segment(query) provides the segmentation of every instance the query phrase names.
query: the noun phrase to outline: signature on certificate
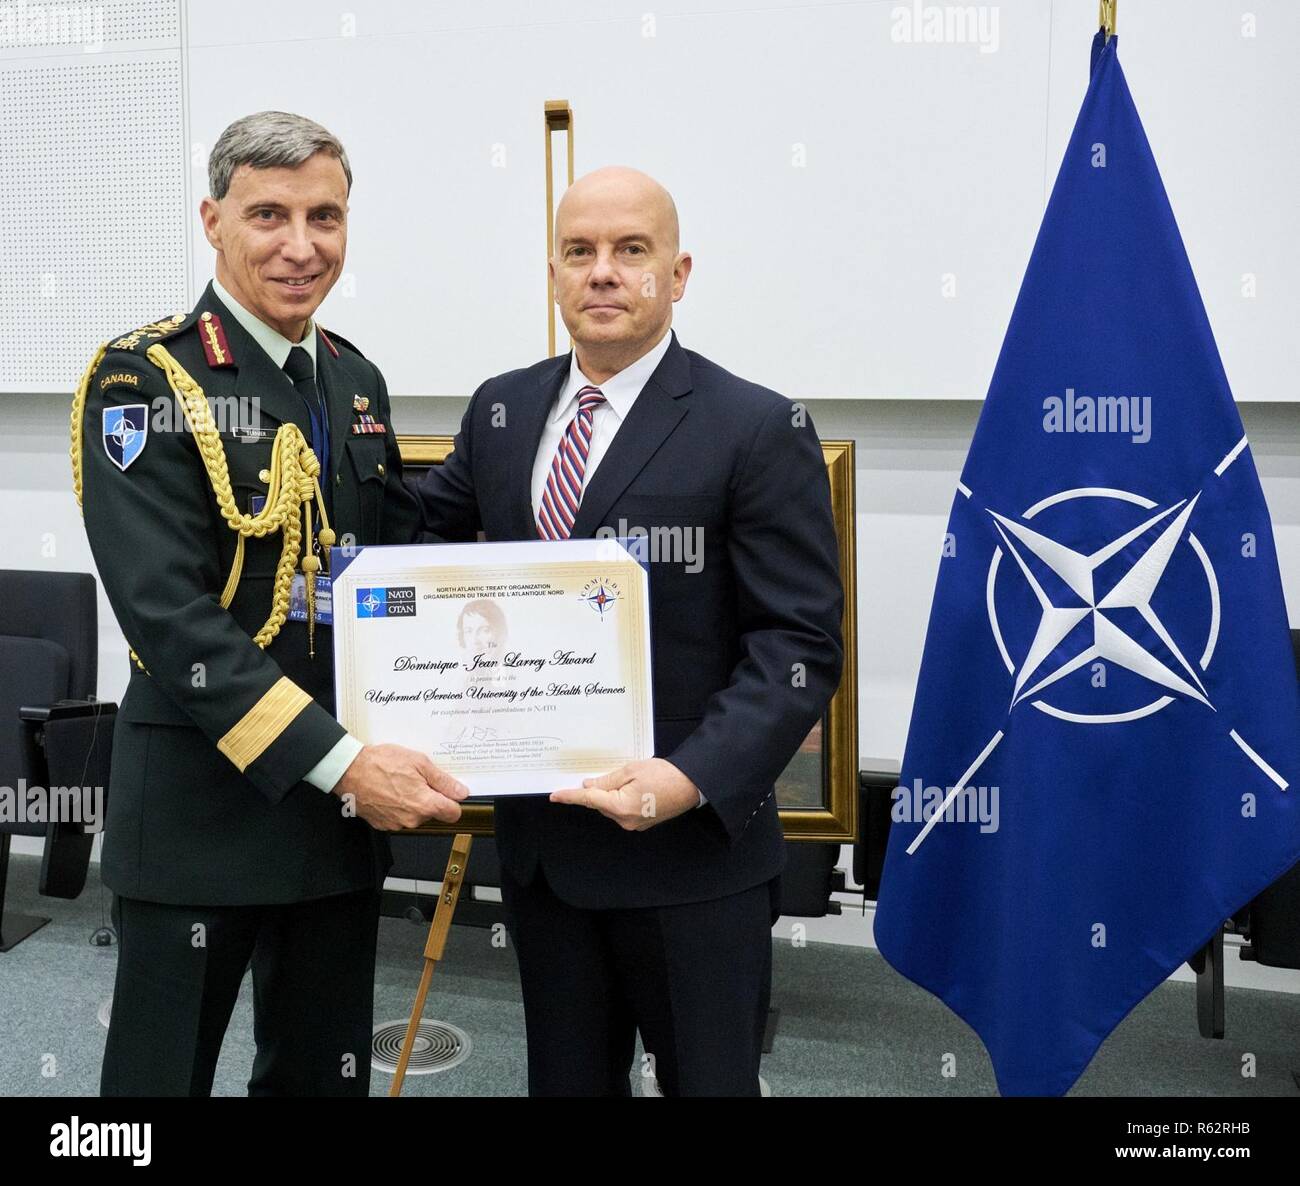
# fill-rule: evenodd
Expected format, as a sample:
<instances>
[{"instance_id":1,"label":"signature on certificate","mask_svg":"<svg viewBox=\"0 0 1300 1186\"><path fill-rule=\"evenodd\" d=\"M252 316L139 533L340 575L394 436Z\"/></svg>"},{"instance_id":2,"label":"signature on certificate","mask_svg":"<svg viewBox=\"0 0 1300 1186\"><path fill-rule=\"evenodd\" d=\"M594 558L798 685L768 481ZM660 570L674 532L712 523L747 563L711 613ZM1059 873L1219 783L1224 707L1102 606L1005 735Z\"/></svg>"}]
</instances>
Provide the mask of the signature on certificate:
<instances>
[{"instance_id":1,"label":"signature on certificate","mask_svg":"<svg viewBox=\"0 0 1300 1186\"><path fill-rule=\"evenodd\" d=\"M563 739L549 735L527 735L523 736L503 735L494 727L473 724L465 726L454 738L439 743L439 751L446 753L463 753L500 748L504 744L515 746L525 743L548 742L559 743Z\"/></svg>"}]
</instances>

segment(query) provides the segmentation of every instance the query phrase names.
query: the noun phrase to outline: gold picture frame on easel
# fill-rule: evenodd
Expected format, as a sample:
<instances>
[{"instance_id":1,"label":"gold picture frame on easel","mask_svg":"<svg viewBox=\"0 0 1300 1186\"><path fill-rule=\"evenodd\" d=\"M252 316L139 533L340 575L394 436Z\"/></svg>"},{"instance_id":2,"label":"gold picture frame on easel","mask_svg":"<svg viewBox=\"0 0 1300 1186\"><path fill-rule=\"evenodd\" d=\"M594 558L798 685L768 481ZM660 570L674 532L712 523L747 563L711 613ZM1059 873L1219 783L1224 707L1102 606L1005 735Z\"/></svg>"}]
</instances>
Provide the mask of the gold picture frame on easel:
<instances>
[{"instance_id":1,"label":"gold picture frame on easel","mask_svg":"<svg viewBox=\"0 0 1300 1186\"><path fill-rule=\"evenodd\" d=\"M574 154L573 111L567 100L547 100L544 105L545 139L546 247L546 257L548 264L554 254L555 196L554 173L554 136L562 131L565 135L567 152L567 185L572 185L574 180ZM556 312L554 282L548 265L547 279L548 356L553 358L557 354L556 331Z\"/></svg>"},{"instance_id":2,"label":"gold picture frame on easel","mask_svg":"<svg viewBox=\"0 0 1300 1186\"><path fill-rule=\"evenodd\" d=\"M856 582L854 447L853 440L826 440L821 443L830 485L845 600L842 628L845 654L842 681L822 720L816 725L777 783L777 799L786 839L849 842L857 840L858 770L857 737ZM423 469L442 463L453 449L452 436L399 434L398 442L407 476L416 478ZM460 820L455 826L433 826L417 829L420 833L492 835L492 805L472 804L465 807Z\"/></svg>"}]
</instances>

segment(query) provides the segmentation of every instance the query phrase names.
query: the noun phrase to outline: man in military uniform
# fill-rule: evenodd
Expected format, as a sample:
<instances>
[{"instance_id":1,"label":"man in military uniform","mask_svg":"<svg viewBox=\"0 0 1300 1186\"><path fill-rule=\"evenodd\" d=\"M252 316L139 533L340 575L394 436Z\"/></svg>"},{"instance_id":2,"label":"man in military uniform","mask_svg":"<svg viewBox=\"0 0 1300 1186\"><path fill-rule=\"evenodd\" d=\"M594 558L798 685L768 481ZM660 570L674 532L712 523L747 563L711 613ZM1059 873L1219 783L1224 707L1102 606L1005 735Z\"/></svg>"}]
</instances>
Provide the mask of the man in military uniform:
<instances>
[{"instance_id":1,"label":"man in military uniform","mask_svg":"<svg viewBox=\"0 0 1300 1186\"><path fill-rule=\"evenodd\" d=\"M112 891L121 950L101 1085L103 1095L208 1095L222 1039L245 971L253 967L256 1051L249 1094L367 1095L379 894L389 855L382 831L458 817L466 789L421 754L393 745L362 746L335 720L327 583L329 545L410 542L419 518L405 487L383 377L352 345L318 327L311 318L343 268L351 172L342 145L324 128L299 116L266 111L231 124L213 148L201 219L216 253L216 279L192 311L126 334L99 352L80 387L73 417L74 477L99 575L133 653L132 676L117 719L102 874Z\"/></svg>"}]
</instances>

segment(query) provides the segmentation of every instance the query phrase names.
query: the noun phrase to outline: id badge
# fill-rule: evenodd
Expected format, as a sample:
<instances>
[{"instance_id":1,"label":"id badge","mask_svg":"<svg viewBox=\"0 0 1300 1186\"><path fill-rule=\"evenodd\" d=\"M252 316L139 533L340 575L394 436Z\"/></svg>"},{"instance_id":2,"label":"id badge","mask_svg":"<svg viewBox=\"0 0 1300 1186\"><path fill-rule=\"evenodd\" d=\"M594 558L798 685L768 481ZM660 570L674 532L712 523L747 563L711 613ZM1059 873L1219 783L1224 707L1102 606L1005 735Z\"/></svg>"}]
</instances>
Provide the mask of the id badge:
<instances>
[{"instance_id":1,"label":"id badge","mask_svg":"<svg viewBox=\"0 0 1300 1186\"><path fill-rule=\"evenodd\" d=\"M330 577L318 573L314 578L315 582L315 621L318 626L332 626L332 585ZM294 575L291 585L288 621L307 622L307 613L305 576L300 573Z\"/></svg>"}]
</instances>

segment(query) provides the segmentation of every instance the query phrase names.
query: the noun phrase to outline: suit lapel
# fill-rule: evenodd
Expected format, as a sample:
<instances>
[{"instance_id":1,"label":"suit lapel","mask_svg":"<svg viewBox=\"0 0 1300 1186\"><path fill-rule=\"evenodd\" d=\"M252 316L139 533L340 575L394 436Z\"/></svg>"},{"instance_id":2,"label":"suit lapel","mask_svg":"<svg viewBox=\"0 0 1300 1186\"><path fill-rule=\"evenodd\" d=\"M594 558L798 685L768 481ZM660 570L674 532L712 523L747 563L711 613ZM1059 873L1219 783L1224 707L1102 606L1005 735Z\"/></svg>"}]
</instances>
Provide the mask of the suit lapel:
<instances>
[{"instance_id":1,"label":"suit lapel","mask_svg":"<svg viewBox=\"0 0 1300 1186\"><path fill-rule=\"evenodd\" d=\"M680 398L692 389L689 360L674 335L667 352L635 401L625 421L621 424L583 494L571 537L584 538L593 535L612 505L627 488L687 413L689 404Z\"/></svg>"},{"instance_id":2,"label":"suit lapel","mask_svg":"<svg viewBox=\"0 0 1300 1186\"><path fill-rule=\"evenodd\" d=\"M368 374L359 373L352 359L341 353L336 357L323 338L318 333L317 348L317 365L330 422L330 456L333 473L329 475L329 481L334 482L340 469L351 431L354 411L352 398L358 394L373 399L369 413L378 417L377 394Z\"/></svg>"},{"instance_id":3,"label":"suit lapel","mask_svg":"<svg viewBox=\"0 0 1300 1186\"><path fill-rule=\"evenodd\" d=\"M570 356L566 354L551 360L550 364L543 367L538 379L538 387L521 411L518 431L511 434L512 442L509 477L509 503L514 513L511 539L536 539L539 535L532 505L532 475L537 452L547 420L570 370Z\"/></svg>"}]
</instances>

